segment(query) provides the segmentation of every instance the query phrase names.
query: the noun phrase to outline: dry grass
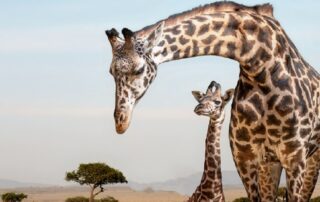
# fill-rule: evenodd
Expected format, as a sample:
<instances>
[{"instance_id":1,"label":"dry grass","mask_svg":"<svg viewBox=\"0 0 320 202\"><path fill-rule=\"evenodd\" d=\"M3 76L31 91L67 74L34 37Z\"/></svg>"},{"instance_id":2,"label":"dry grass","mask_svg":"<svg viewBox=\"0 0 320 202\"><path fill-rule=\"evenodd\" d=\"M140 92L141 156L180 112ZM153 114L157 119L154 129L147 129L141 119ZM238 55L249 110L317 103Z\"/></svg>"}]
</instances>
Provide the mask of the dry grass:
<instances>
[{"instance_id":1,"label":"dry grass","mask_svg":"<svg viewBox=\"0 0 320 202\"><path fill-rule=\"evenodd\" d=\"M174 192L166 191L156 191L154 192L149 190L145 191L135 191L129 188L123 187L116 188L109 188L102 194L98 197L103 197L109 195L114 197L121 202L181 202L186 201L187 197ZM11 191L23 192L28 194L28 199L24 200L24 202L64 202L65 199L69 197L80 196L87 196L89 191L85 188L73 187L50 187L48 188L21 188L13 190L0 190L0 193ZM247 196L243 188L232 188L228 187L224 189L227 202L231 202L236 198L243 196ZM318 185L315 190L313 196L320 196L320 186Z\"/></svg>"},{"instance_id":2,"label":"dry grass","mask_svg":"<svg viewBox=\"0 0 320 202\"><path fill-rule=\"evenodd\" d=\"M100 194L99 197L112 196L117 199L121 202L180 202L184 201L187 197L174 192L163 191L159 191L153 192L149 190L144 192L142 191L135 191L129 188L124 188L107 188L104 193ZM51 187L49 188L28 188L18 189L14 190L14 191L27 193L28 197L24 202L63 202L66 198L70 197L79 196L88 196L88 189L75 187ZM13 191L11 190L0 190L0 194L9 191Z\"/></svg>"}]
</instances>

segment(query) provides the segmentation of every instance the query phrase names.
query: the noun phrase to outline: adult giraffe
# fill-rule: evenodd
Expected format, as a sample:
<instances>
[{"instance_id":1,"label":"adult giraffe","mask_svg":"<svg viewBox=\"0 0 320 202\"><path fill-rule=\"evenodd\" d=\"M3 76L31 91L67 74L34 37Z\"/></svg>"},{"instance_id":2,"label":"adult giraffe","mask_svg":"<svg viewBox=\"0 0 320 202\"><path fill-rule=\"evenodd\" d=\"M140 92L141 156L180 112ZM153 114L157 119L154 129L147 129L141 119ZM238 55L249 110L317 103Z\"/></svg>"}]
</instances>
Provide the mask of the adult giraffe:
<instances>
[{"instance_id":1,"label":"adult giraffe","mask_svg":"<svg viewBox=\"0 0 320 202\"><path fill-rule=\"evenodd\" d=\"M129 125L133 108L137 102L144 94L156 76L157 66L161 63L179 59L204 55L216 55L236 60L240 63L240 74L233 101L229 134L232 153L237 169L251 201L274 201L282 168L286 170L289 201L308 201L313 191L318 176L320 151L319 146L320 121L319 120L320 108L319 104L320 100L319 74L305 61L273 15L273 9L271 5L267 4L259 6L249 7L230 2L217 2L175 15L133 33L127 28L123 28L124 41L120 38L117 31L113 29L106 32L112 47L113 57L110 69L116 84L116 103L114 115L117 133L124 133ZM273 185L264 182L271 180Z\"/></svg>"}]
</instances>

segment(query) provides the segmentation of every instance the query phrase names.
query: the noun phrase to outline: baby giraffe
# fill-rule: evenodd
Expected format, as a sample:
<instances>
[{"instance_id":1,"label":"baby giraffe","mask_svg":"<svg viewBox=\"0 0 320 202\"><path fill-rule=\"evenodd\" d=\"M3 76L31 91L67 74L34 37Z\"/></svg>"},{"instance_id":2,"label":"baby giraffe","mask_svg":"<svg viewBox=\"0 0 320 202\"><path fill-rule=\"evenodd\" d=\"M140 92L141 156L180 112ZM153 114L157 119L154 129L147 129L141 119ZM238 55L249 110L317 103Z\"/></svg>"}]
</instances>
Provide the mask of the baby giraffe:
<instances>
[{"instance_id":1,"label":"baby giraffe","mask_svg":"<svg viewBox=\"0 0 320 202\"><path fill-rule=\"evenodd\" d=\"M224 202L225 200L223 192L221 170L220 143L220 139L221 127L224 120L224 109L226 105L233 95L234 91L232 88L226 91L225 95L221 95L221 88L219 84L212 80L205 94L201 92L197 91L193 91L192 93L195 98L199 103L194 110L196 114L210 117L210 119L206 138L205 151L205 155L204 170L200 184L197 188L193 194L189 199L188 202ZM213 87L216 89L213 92Z\"/></svg>"}]
</instances>

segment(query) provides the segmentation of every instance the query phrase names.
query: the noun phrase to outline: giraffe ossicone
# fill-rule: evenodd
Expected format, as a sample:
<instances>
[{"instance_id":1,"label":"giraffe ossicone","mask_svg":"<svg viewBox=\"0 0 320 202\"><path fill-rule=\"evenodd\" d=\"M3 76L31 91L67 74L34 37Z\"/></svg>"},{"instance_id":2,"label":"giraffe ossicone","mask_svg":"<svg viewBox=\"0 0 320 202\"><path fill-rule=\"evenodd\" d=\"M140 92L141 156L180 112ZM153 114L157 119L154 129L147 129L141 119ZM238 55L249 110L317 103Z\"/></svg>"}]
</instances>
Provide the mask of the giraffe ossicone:
<instances>
[{"instance_id":1,"label":"giraffe ossicone","mask_svg":"<svg viewBox=\"0 0 320 202\"><path fill-rule=\"evenodd\" d=\"M205 144L205 153L204 170L202 176L201 181L192 195L188 200L188 202L224 202L225 200L223 189L221 168L220 143L221 127L223 123L225 115L224 109L226 105L231 99L233 97L234 89L230 89L226 91L224 95L221 94L221 88L219 84L214 81L212 81L208 87L206 93L203 93L199 91L192 91L193 95L198 102L198 105L194 108L195 113L201 116L206 116L210 118Z\"/></svg>"}]
</instances>

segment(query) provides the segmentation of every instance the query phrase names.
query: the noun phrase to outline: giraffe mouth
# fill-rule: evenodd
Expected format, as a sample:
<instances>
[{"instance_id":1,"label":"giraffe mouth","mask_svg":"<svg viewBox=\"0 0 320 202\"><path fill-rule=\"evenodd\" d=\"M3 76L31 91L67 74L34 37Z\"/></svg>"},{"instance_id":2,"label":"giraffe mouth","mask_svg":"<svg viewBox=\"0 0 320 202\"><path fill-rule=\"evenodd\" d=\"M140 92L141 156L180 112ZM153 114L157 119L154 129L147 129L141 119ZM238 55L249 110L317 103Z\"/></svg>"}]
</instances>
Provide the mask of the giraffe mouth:
<instances>
[{"instance_id":1,"label":"giraffe mouth","mask_svg":"<svg viewBox=\"0 0 320 202\"><path fill-rule=\"evenodd\" d=\"M116 131L118 134L122 134L126 132L126 131L129 127L131 118L131 112L123 111L116 111L114 115L115 121Z\"/></svg>"},{"instance_id":2,"label":"giraffe mouth","mask_svg":"<svg viewBox=\"0 0 320 202\"><path fill-rule=\"evenodd\" d=\"M210 115L210 111L209 111L204 108L203 107L202 105L198 105L194 110L195 113L200 116L209 116Z\"/></svg>"},{"instance_id":3,"label":"giraffe mouth","mask_svg":"<svg viewBox=\"0 0 320 202\"><path fill-rule=\"evenodd\" d=\"M121 124L116 124L116 131L118 134L122 134L125 133L129 126L129 123L119 123Z\"/></svg>"}]
</instances>

